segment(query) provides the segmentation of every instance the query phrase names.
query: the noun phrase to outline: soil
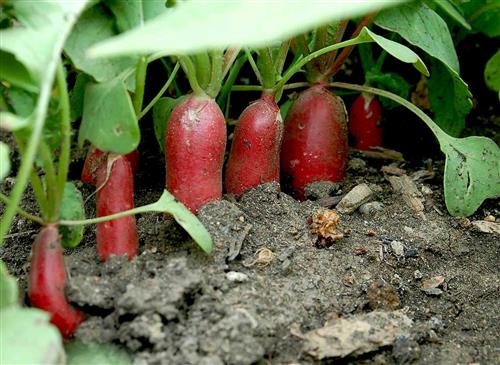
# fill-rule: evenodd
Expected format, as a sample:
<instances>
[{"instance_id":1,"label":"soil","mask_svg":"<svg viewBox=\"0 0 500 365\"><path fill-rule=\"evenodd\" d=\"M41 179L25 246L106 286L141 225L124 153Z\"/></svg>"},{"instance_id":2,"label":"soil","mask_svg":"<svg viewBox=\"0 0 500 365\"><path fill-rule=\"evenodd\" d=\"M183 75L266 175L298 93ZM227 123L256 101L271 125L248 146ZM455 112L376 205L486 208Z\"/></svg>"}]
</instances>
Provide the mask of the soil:
<instances>
[{"instance_id":1,"label":"soil","mask_svg":"<svg viewBox=\"0 0 500 365\"><path fill-rule=\"evenodd\" d=\"M498 311L500 290L498 236L472 231L468 219L451 217L446 212L440 187L442 162L430 164L436 173L434 178L416 181L417 188L423 193L424 214L418 214L395 193L380 167L391 162L351 156L349 175L343 183L334 187L321 184L310 189L310 196L320 200L300 203L280 190L277 184L267 184L252 190L239 199L231 196L204 206L199 216L214 238L215 249L212 255L205 255L174 222L154 213L138 216L140 254L130 262L116 256L104 264L98 261L93 228L87 228L84 241L78 248L67 252L66 261L70 278L67 293L69 300L88 314L88 319L78 330L76 338L84 342L114 343L129 351L135 364L360 364L443 364L500 363L500 317ZM357 348L338 357L322 357L311 349L311 332L326 325L364 321L379 314L405 319L390 328L398 333L384 342L355 333ZM372 200L380 202L375 208L341 215L336 231L344 236L324 247L311 231L311 214L326 209L318 203L339 202L324 195L342 196L360 183L366 183L374 193ZM24 288L31 240L37 227L21 218L12 227L10 238L0 252L3 259ZM144 172L137 177L145 184L137 184L136 204L144 204L158 199L160 188L147 185L148 173ZM484 218L488 213L500 218L498 201L487 201L471 220ZM399 164L408 174L428 167ZM28 210L35 210L34 201L27 199L23 203ZM87 204L89 216L93 214L91 198ZM91 188L82 186L85 196L91 195Z\"/></svg>"}]
</instances>

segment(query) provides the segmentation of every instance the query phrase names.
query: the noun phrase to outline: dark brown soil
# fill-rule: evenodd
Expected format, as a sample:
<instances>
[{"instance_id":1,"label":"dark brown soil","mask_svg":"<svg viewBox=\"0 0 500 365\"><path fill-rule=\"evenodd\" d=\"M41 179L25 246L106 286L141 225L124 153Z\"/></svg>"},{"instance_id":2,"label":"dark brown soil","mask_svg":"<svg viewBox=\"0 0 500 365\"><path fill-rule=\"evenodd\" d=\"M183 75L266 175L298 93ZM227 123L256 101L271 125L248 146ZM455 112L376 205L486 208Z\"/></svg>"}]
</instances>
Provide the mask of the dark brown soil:
<instances>
[{"instance_id":1,"label":"dark brown soil","mask_svg":"<svg viewBox=\"0 0 500 365\"><path fill-rule=\"evenodd\" d=\"M476 232L469 228L466 220L449 216L443 204L439 176L433 180L417 180L417 187L424 192L425 219L419 216L396 195L380 170L381 160L358 160L351 165L348 177L334 194L343 195L360 183L367 183L376 193L374 200L384 203L382 210L364 215L358 211L342 215L338 230L346 236L327 248L318 248L309 228L310 216L320 205L311 201L299 203L270 184L254 189L237 201L229 196L221 201L210 203L201 210L200 218L215 238L215 250L211 256L204 254L175 223L155 214L138 216L141 253L131 262L116 257L104 264L99 262L95 251L94 228L87 228L84 242L76 250L66 252L70 280L67 290L68 298L90 316L77 332L77 338L85 342L111 342L124 347L131 353L136 364L307 364L326 363L373 364L500 364L500 318L498 310L500 302L499 251L498 236ZM304 350L304 334L339 318L353 318L374 311L400 311L413 321L409 333L370 353L335 359L318 360ZM24 289L30 245L37 226L19 218L12 227L10 238L0 252L3 259ZM138 183L137 205L155 201L161 192ZM498 201L489 201L470 219L482 219L487 213L499 217ZM422 281L442 275L445 281L435 290L422 291ZM23 205L34 211L33 201L26 200ZM442 166L433 164L438 173ZM84 194L89 195L91 191L84 187ZM89 200L89 215L93 214Z\"/></svg>"}]
</instances>

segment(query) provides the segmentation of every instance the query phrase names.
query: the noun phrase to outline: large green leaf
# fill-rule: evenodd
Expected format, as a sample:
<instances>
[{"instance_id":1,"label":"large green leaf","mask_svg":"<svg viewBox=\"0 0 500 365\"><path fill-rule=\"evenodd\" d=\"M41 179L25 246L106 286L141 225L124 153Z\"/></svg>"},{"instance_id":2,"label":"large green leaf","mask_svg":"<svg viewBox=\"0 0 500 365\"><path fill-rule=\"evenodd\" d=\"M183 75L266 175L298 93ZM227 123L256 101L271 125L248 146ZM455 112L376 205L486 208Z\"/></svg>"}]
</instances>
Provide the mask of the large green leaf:
<instances>
[{"instance_id":1,"label":"large green leaf","mask_svg":"<svg viewBox=\"0 0 500 365\"><path fill-rule=\"evenodd\" d=\"M108 0L103 4L106 6L112 11L115 16L117 29L118 28L119 32L123 32L143 25L145 21L155 18L167 10L165 1L137 0Z\"/></svg>"},{"instance_id":2,"label":"large green leaf","mask_svg":"<svg viewBox=\"0 0 500 365\"><path fill-rule=\"evenodd\" d=\"M474 31L483 33L491 37L496 37L500 36L500 2L497 0L462 0L457 3L464 13L464 15L468 20Z\"/></svg>"},{"instance_id":3,"label":"large green leaf","mask_svg":"<svg viewBox=\"0 0 500 365\"><path fill-rule=\"evenodd\" d=\"M78 220L85 219L84 202L81 193L72 182L66 182L64 189L60 210L60 219L67 220ZM74 248L80 243L83 237L84 225L79 226L59 226L59 231L62 237L62 245L66 248Z\"/></svg>"},{"instance_id":4,"label":"large green leaf","mask_svg":"<svg viewBox=\"0 0 500 365\"><path fill-rule=\"evenodd\" d=\"M94 6L83 13L79 19L66 42L64 49L65 53L69 56L76 68L92 76L96 81L101 82L110 80L120 75L127 69L135 66L137 59L133 57L119 57L111 58L91 59L86 56L85 50L92 45L109 38L117 34L114 29L114 23L113 18L108 15L98 6Z\"/></svg>"},{"instance_id":5,"label":"large green leaf","mask_svg":"<svg viewBox=\"0 0 500 365\"><path fill-rule=\"evenodd\" d=\"M132 362L125 350L114 345L108 344L104 345L91 343L91 344L79 342L78 341L69 343L65 347L67 358L66 365L88 365L92 364L105 365L131 365Z\"/></svg>"},{"instance_id":6,"label":"large green leaf","mask_svg":"<svg viewBox=\"0 0 500 365\"><path fill-rule=\"evenodd\" d=\"M0 310L0 363L12 365L41 364L64 364L64 352L61 335L57 329L49 323L50 315L46 312L32 308L23 308L16 306L11 306Z\"/></svg>"},{"instance_id":7,"label":"large green leaf","mask_svg":"<svg viewBox=\"0 0 500 365\"><path fill-rule=\"evenodd\" d=\"M10 275L7 270L6 266L3 261L0 260L0 310L1 310L7 307L16 305L18 302L18 290L17 286L16 279Z\"/></svg>"},{"instance_id":8,"label":"large green leaf","mask_svg":"<svg viewBox=\"0 0 500 365\"><path fill-rule=\"evenodd\" d=\"M445 132L457 138L465 127L465 118L472 108L472 95L464 81L452 70L439 61L432 59L431 66L431 76L428 82L429 100L431 108L434 113L434 120Z\"/></svg>"},{"instance_id":9,"label":"large green leaf","mask_svg":"<svg viewBox=\"0 0 500 365\"><path fill-rule=\"evenodd\" d=\"M83 112L84 98L86 88L87 84L92 83L92 78L84 73L79 73L76 78L75 84L69 94L70 102L71 116L71 120L73 121L81 117Z\"/></svg>"},{"instance_id":10,"label":"large green leaf","mask_svg":"<svg viewBox=\"0 0 500 365\"><path fill-rule=\"evenodd\" d=\"M425 4L418 1L399 6L394 8L390 8L383 11L376 17L375 22L380 27L397 33L410 43L420 48L430 55L440 60L453 70L459 73L459 65L453 42L450 33L446 24L442 18Z\"/></svg>"},{"instance_id":11,"label":"large green leaf","mask_svg":"<svg viewBox=\"0 0 500 365\"><path fill-rule=\"evenodd\" d=\"M441 149L447 156L445 168L444 181L444 189L445 199L448 211L453 215L460 215L469 216L475 212L486 198L492 198L500 196L500 148L490 139L483 137L474 136L461 139L453 138L449 137L443 140L441 137Z\"/></svg>"},{"instance_id":12,"label":"large green leaf","mask_svg":"<svg viewBox=\"0 0 500 365\"><path fill-rule=\"evenodd\" d=\"M500 50L498 50L490 59L487 63L484 71L484 75L485 81L488 87L489 88L494 91L500 91Z\"/></svg>"},{"instance_id":13,"label":"large green leaf","mask_svg":"<svg viewBox=\"0 0 500 365\"><path fill-rule=\"evenodd\" d=\"M450 0L423 0L427 3L433 4L437 6L449 16L457 22L463 27L468 30L471 30L471 26L456 7L454 3Z\"/></svg>"},{"instance_id":14,"label":"large green leaf","mask_svg":"<svg viewBox=\"0 0 500 365\"><path fill-rule=\"evenodd\" d=\"M85 140L89 140L93 145L102 150L122 154L126 154L136 149L140 140L140 133L132 102L123 81L118 78L106 82L97 84L89 84L86 89L84 101L82 121L79 134L78 142L81 147Z\"/></svg>"},{"instance_id":15,"label":"large green leaf","mask_svg":"<svg viewBox=\"0 0 500 365\"><path fill-rule=\"evenodd\" d=\"M297 0L293 1L283 0L267 1L237 0L227 1L207 0L178 2L177 6L154 19L145 23L143 27L137 28L93 46L89 51L90 55L102 57L130 54L148 54L159 52L167 54L192 53L209 49L219 49L231 46L241 46L262 47L298 34L329 22L354 17L389 6L398 5L402 0L356 1L349 2L348 7L343 0L322 1L318 0Z\"/></svg>"},{"instance_id":16,"label":"large green leaf","mask_svg":"<svg viewBox=\"0 0 500 365\"><path fill-rule=\"evenodd\" d=\"M11 28L0 30L0 36L1 40L0 45L0 61L2 62L1 77L18 86L33 91L37 91L47 72L47 66L53 59L55 54L59 58L60 48L78 15L83 9L88 1L84 0L62 1L42 1L6 1L6 5L12 4L12 12L19 21L19 25Z\"/></svg>"}]
</instances>

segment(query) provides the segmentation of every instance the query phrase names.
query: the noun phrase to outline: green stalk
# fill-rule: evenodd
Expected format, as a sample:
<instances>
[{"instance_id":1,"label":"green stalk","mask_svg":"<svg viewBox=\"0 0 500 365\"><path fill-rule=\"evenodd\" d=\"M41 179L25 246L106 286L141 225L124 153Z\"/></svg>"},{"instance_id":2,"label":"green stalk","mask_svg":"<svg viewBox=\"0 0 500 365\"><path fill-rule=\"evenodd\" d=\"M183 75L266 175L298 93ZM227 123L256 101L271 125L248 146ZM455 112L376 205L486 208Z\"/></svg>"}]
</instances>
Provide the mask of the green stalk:
<instances>
[{"instance_id":1,"label":"green stalk","mask_svg":"<svg viewBox=\"0 0 500 365\"><path fill-rule=\"evenodd\" d=\"M142 111L138 116L137 119L139 120L146 115L149 111L151 109L167 90L174 79L180 66L179 62L177 62L174 68L167 81L161 89L157 94L151 101Z\"/></svg>"},{"instance_id":2,"label":"green stalk","mask_svg":"<svg viewBox=\"0 0 500 365\"><path fill-rule=\"evenodd\" d=\"M141 57L138 62L136 70L136 82L135 93L133 99L133 103L135 114L139 116L140 110L141 112L143 102L145 86L147 67L148 63L146 57Z\"/></svg>"},{"instance_id":3,"label":"green stalk","mask_svg":"<svg viewBox=\"0 0 500 365\"><path fill-rule=\"evenodd\" d=\"M195 68L190 58L186 56L179 56L179 62L185 73L195 96L201 97L206 95L205 91L201 88L197 81Z\"/></svg>"},{"instance_id":4,"label":"green stalk","mask_svg":"<svg viewBox=\"0 0 500 365\"><path fill-rule=\"evenodd\" d=\"M53 155L49 147L44 140L41 140L39 148L39 153L42 161L43 169L45 173L45 186L46 194L49 206L48 223L52 223L58 219L57 212L59 208L57 205L57 178L56 171L53 159Z\"/></svg>"},{"instance_id":5,"label":"green stalk","mask_svg":"<svg viewBox=\"0 0 500 365\"><path fill-rule=\"evenodd\" d=\"M202 89L206 89L209 85L211 73L211 62L208 53L205 51L193 55L193 59L196 71L196 76L199 84Z\"/></svg>"},{"instance_id":6,"label":"green stalk","mask_svg":"<svg viewBox=\"0 0 500 365\"><path fill-rule=\"evenodd\" d=\"M275 70L270 48L266 47L258 50L258 68L261 73L262 77L262 84L265 89L271 89L275 86L276 76L276 70Z\"/></svg>"},{"instance_id":7,"label":"green stalk","mask_svg":"<svg viewBox=\"0 0 500 365\"><path fill-rule=\"evenodd\" d=\"M233 66L230 70L225 82L221 89L219 96L217 99L218 104L221 109L228 109L223 106L227 106L229 103L229 97L232 90L233 85L242 67L247 59L247 55L243 55L238 58L235 62Z\"/></svg>"},{"instance_id":8,"label":"green stalk","mask_svg":"<svg viewBox=\"0 0 500 365\"><path fill-rule=\"evenodd\" d=\"M59 217L60 207L62 201L69 168L70 159L71 139L70 105L65 72L62 62L60 62L57 69L56 80L59 93L60 101L61 130L62 134L62 140L60 156L59 156L55 202L55 211L54 213L57 218Z\"/></svg>"},{"instance_id":9,"label":"green stalk","mask_svg":"<svg viewBox=\"0 0 500 365\"><path fill-rule=\"evenodd\" d=\"M250 50L249 49L245 47L244 50L248 60L257 78L257 79L261 85L263 84L263 80L259 70L254 60Z\"/></svg>"},{"instance_id":10,"label":"green stalk","mask_svg":"<svg viewBox=\"0 0 500 365\"><path fill-rule=\"evenodd\" d=\"M290 40L289 40L282 42L274 63L275 63L275 68L277 76L281 76L289 49L290 47Z\"/></svg>"},{"instance_id":11,"label":"green stalk","mask_svg":"<svg viewBox=\"0 0 500 365\"><path fill-rule=\"evenodd\" d=\"M207 93L210 97L215 98L219 92L221 87L222 78L223 56L223 51L211 51L210 53L212 70L211 71L210 83L207 88Z\"/></svg>"},{"instance_id":12,"label":"green stalk","mask_svg":"<svg viewBox=\"0 0 500 365\"><path fill-rule=\"evenodd\" d=\"M32 221L42 224L45 223L43 219L39 217L29 213L19 207L15 207L18 214ZM11 201L11 199L2 193L0 193L0 201L1 201L5 204L9 204Z\"/></svg>"},{"instance_id":13,"label":"green stalk","mask_svg":"<svg viewBox=\"0 0 500 365\"><path fill-rule=\"evenodd\" d=\"M169 75L171 75L173 71L169 64L168 64L164 58L159 59ZM180 97L182 95L182 91L179 88L175 79L173 80L173 84L175 91L175 93L176 97Z\"/></svg>"}]
</instances>

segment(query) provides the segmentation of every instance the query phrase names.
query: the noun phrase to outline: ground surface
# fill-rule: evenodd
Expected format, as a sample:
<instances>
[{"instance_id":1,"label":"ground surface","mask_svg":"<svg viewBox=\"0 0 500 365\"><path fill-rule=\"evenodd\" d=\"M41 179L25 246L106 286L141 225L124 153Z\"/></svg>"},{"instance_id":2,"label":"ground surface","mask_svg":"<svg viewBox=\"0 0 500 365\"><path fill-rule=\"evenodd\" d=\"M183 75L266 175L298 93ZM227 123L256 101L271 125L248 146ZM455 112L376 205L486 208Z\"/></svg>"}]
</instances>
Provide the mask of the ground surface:
<instances>
[{"instance_id":1,"label":"ground surface","mask_svg":"<svg viewBox=\"0 0 500 365\"><path fill-rule=\"evenodd\" d=\"M211 256L203 254L176 224L157 215L138 216L140 255L130 263L118 258L103 264L97 261L93 228L88 229L81 247L66 253L70 280L67 293L71 301L90 315L78 331L77 339L117 343L130 351L136 364L307 364L326 363L373 364L500 364L500 316L498 311L500 292L498 236L473 231L467 220L448 216L442 200L440 163L430 165L436 174L434 178L415 180L425 207L420 216L393 190L381 168L391 161L351 158L348 176L338 191L333 188L332 195L343 196L359 183L366 183L374 193L372 200L384 204L379 211L343 213L337 231L345 236L327 248L318 248L319 241L310 230L311 214L321 206L311 201L300 203L284 193L278 193L276 185L265 185L249 192L238 201L230 197L203 207L200 217L214 237L215 249ZM0 252L10 271L18 277L24 289L30 244L37 227L21 219L15 222L9 240ZM136 204L152 202L159 197L160 190L145 183L136 193ZM482 219L489 214L500 218L497 201L488 201L471 220ZM327 355L318 339L327 341L329 352L347 340L351 347L340 346L345 351ZM410 175L429 167L399 165ZM312 332L326 325L334 334ZM89 216L93 214L91 200L87 203ZM32 209L33 201L25 200L25 207ZM84 186L85 196L92 191Z\"/></svg>"}]
</instances>

